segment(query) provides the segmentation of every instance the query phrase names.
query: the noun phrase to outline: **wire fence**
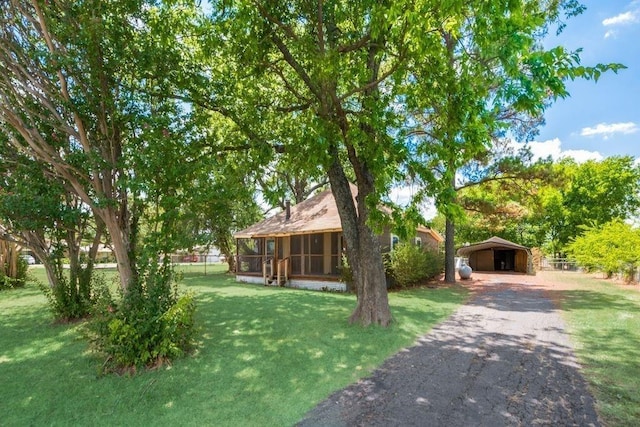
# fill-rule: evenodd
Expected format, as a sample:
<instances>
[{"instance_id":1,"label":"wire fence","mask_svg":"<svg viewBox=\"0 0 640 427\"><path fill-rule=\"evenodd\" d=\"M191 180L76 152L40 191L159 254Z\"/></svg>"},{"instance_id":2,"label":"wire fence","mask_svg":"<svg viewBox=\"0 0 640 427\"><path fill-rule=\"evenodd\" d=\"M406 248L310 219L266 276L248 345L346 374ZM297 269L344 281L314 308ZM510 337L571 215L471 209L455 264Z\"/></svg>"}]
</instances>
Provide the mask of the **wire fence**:
<instances>
[{"instance_id":1,"label":"wire fence","mask_svg":"<svg viewBox=\"0 0 640 427\"><path fill-rule=\"evenodd\" d=\"M544 257L546 258L541 258L539 266L539 270L546 271L581 271L576 261L571 259L563 258L548 258Z\"/></svg>"}]
</instances>

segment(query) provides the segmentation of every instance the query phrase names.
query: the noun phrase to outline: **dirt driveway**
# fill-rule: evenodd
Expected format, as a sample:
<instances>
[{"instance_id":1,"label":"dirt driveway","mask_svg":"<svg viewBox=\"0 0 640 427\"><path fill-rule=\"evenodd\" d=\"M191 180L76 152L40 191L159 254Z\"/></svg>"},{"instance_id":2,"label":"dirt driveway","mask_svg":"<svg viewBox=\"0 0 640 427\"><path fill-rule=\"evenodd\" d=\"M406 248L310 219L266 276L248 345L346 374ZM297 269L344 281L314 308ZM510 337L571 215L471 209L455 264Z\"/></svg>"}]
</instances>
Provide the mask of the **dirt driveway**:
<instances>
[{"instance_id":1,"label":"dirt driveway","mask_svg":"<svg viewBox=\"0 0 640 427\"><path fill-rule=\"evenodd\" d=\"M306 415L299 425L308 426L522 426L538 425L571 426L600 425L594 406L594 400L587 390L576 361L560 315L546 296L545 284L531 276L474 274L474 282L465 284L474 290L472 298L446 321L421 338L413 347L404 350L389 359L369 377L334 394Z\"/></svg>"}]
</instances>

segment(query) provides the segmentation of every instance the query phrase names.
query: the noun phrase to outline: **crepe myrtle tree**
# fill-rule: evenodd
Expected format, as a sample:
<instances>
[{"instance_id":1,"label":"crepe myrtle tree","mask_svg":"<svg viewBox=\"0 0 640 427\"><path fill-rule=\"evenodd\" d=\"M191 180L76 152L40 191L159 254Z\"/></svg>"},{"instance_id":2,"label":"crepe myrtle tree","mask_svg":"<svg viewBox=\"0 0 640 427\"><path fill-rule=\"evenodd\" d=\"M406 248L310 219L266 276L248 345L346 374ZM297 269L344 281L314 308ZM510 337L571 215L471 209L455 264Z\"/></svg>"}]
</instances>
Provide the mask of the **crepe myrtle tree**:
<instances>
[{"instance_id":1,"label":"crepe myrtle tree","mask_svg":"<svg viewBox=\"0 0 640 427\"><path fill-rule=\"evenodd\" d=\"M32 252L43 264L49 284L44 289L51 301L54 314L57 318L67 320L86 316L91 308L93 269L98 247L105 236L105 227L99 218L93 218L90 209L72 192L55 175L47 166L17 151L8 141L6 137L0 134L0 239L16 243ZM63 258L68 259L69 269L63 270ZM88 251L80 251L89 242Z\"/></svg>"},{"instance_id":2,"label":"crepe myrtle tree","mask_svg":"<svg viewBox=\"0 0 640 427\"><path fill-rule=\"evenodd\" d=\"M174 189L180 185L188 161L166 162L170 155L182 148L177 142L185 140L178 129L184 124L178 103L164 99L153 90L163 86L167 74L175 72L171 50L160 50L161 45L177 50L184 47L176 39L190 18L193 7L179 2L167 2L160 5L142 0L88 1L84 2L9 0L0 9L0 124L15 149L45 165L51 173L64 182L65 188L77 196L105 226L116 258L121 287L125 290L137 279L137 249L140 216L145 212L146 198L162 172L167 172L167 179L159 184L168 189L164 212L168 224L174 224L170 210ZM160 164L153 159L161 157L160 149L166 161ZM163 45L158 41L164 38L175 41ZM143 176L156 178L141 182ZM174 186L164 185L173 178ZM144 168L156 168L144 174Z\"/></svg>"}]
</instances>

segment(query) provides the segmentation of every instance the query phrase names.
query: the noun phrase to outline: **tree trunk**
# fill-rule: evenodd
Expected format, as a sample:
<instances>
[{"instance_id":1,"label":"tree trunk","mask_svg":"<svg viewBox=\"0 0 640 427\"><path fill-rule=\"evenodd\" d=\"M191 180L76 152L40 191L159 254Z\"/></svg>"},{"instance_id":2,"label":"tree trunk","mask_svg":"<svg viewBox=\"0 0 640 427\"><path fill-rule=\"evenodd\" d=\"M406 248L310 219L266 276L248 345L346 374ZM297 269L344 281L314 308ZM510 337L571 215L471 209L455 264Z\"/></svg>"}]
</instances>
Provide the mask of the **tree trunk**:
<instances>
[{"instance_id":1,"label":"tree trunk","mask_svg":"<svg viewBox=\"0 0 640 427\"><path fill-rule=\"evenodd\" d=\"M235 273L235 258L233 250L232 241L232 236L227 231L228 236L220 236L215 242L219 249L222 254L224 254L226 261L228 264L228 273Z\"/></svg>"},{"instance_id":2,"label":"tree trunk","mask_svg":"<svg viewBox=\"0 0 640 427\"><path fill-rule=\"evenodd\" d=\"M134 277L134 269L131 262L129 242L129 235L122 230L120 226L120 222L117 217L113 209L101 209L100 216L108 230L117 264L121 288L126 292L130 283Z\"/></svg>"},{"instance_id":3,"label":"tree trunk","mask_svg":"<svg viewBox=\"0 0 640 427\"><path fill-rule=\"evenodd\" d=\"M347 256L352 267L354 283L357 291L357 305L350 317L350 323L359 323L365 326L372 324L376 324L387 327L391 322L392 318L389 305L385 272L378 238L370 227L362 224L359 230L359 239L355 250L351 251L351 257L347 248Z\"/></svg>"},{"instance_id":4,"label":"tree trunk","mask_svg":"<svg viewBox=\"0 0 640 427\"><path fill-rule=\"evenodd\" d=\"M59 285L58 276L56 273L55 263L47 256L45 256L40 258L40 259L43 264L49 283L50 288L54 288Z\"/></svg>"},{"instance_id":5,"label":"tree trunk","mask_svg":"<svg viewBox=\"0 0 640 427\"><path fill-rule=\"evenodd\" d=\"M350 317L350 322L367 326L371 324L376 324L386 327L392 322L391 312L389 307L385 273L379 241L372 229L366 224L367 210L365 198L373 189L365 183L359 183L356 209L349 182L336 156L334 160L329 170L329 178L332 190L341 219L343 238L346 244L346 251L347 259L352 271L354 284L357 294L357 305Z\"/></svg>"},{"instance_id":6,"label":"tree trunk","mask_svg":"<svg viewBox=\"0 0 640 427\"><path fill-rule=\"evenodd\" d=\"M455 234L455 225L453 219L446 217L445 234L445 282L452 284L456 282L455 273L455 244L454 240Z\"/></svg>"},{"instance_id":7,"label":"tree trunk","mask_svg":"<svg viewBox=\"0 0 640 427\"><path fill-rule=\"evenodd\" d=\"M17 244L9 241L0 241L0 274L1 274L10 278L17 278L18 268L18 264L19 252Z\"/></svg>"}]
</instances>

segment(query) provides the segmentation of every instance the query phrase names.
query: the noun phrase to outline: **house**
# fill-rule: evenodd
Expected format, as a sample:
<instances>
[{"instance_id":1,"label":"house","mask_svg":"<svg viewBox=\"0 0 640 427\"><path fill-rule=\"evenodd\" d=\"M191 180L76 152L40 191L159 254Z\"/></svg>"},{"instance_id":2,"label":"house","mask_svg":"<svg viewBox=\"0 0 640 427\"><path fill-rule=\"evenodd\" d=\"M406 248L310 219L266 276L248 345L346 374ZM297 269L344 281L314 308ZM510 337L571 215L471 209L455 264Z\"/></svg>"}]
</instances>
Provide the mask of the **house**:
<instances>
[{"instance_id":1,"label":"house","mask_svg":"<svg viewBox=\"0 0 640 427\"><path fill-rule=\"evenodd\" d=\"M467 257L469 266L475 271L510 271L531 274L535 274L531 250L528 248L495 236L484 241L459 248L457 252L457 256Z\"/></svg>"},{"instance_id":2,"label":"house","mask_svg":"<svg viewBox=\"0 0 640 427\"><path fill-rule=\"evenodd\" d=\"M347 288L340 280L343 253L342 228L336 204L331 190L326 190L294 206L287 206L286 210L234 234L237 250L236 277L239 281L315 289L332 289L343 290ZM437 232L425 227L418 227L415 238L415 244L437 248L443 239ZM398 237L387 230L379 236L382 252L389 252L399 241ZM352 185L351 189L354 199L357 194L357 187Z\"/></svg>"}]
</instances>

